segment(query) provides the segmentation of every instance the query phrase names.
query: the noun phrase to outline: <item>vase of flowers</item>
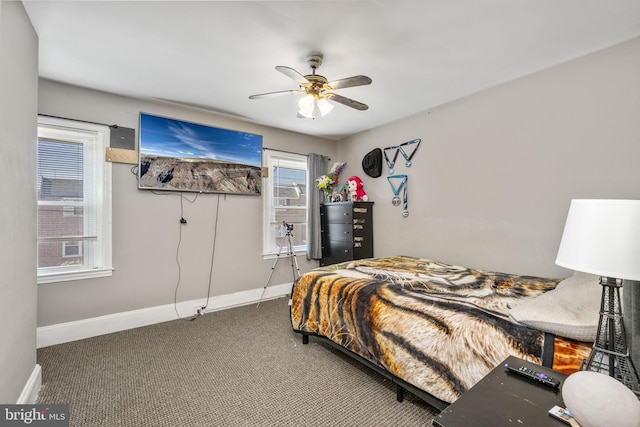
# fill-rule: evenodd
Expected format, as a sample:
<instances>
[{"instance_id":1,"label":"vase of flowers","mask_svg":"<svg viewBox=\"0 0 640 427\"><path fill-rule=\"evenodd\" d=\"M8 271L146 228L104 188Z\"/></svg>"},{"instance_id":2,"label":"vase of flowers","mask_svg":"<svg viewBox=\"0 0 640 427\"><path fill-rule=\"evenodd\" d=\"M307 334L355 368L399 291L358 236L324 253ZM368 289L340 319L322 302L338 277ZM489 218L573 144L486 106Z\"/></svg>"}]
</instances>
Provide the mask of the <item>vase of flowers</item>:
<instances>
[{"instance_id":1,"label":"vase of flowers","mask_svg":"<svg viewBox=\"0 0 640 427\"><path fill-rule=\"evenodd\" d=\"M316 180L318 189L321 190L324 197L323 201L327 202L331 201L330 199L332 194L335 183L332 177L326 175L322 175Z\"/></svg>"},{"instance_id":2,"label":"vase of flowers","mask_svg":"<svg viewBox=\"0 0 640 427\"><path fill-rule=\"evenodd\" d=\"M317 188L323 192L325 201L329 202L333 201L333 191L336 185L338 184L339 176L343 169L346 163L342 162L335 162L329 171L326 175L322 175L316 179Z\"/></svg>"}]
</instances>

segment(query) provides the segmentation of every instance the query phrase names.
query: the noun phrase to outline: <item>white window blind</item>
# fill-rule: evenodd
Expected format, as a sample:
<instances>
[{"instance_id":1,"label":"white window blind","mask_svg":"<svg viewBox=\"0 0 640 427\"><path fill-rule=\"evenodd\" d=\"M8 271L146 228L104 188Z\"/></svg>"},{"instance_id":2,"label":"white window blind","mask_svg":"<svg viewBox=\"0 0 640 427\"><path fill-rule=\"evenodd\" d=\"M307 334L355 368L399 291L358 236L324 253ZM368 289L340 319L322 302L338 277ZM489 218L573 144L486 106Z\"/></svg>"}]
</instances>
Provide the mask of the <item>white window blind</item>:
<instances>
[{"instance_id":1,"label":"white window blind","mask_svg":"<svg viewBox=\"0 0 640 427\"><path fill-rule=\"evenodd\" d=\"M38 121L37 189L38 199L38 283L111 275L111 165L103 159L109 136L108 126L41 116Z\"/></svg>"}]
</instances>

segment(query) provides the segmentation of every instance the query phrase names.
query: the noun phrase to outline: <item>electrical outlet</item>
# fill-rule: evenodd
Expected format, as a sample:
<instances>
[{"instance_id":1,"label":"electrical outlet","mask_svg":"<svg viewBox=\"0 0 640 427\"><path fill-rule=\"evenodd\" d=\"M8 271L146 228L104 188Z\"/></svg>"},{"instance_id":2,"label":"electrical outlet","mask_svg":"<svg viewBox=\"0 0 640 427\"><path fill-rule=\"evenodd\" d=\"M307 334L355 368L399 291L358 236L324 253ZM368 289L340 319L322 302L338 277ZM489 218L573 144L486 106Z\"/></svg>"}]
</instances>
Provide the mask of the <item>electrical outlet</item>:
<instances>
[{"instance_id":1,"label":"electrical outlet","mask_svg":"<svg viewBox=\"0 0 640 427\"><path fill-rule=\"evenodd\" d=\"M204 306L196 306L194 309L194 315L198 316L206 314L205 313L205 311L206 307Z\"/></svg>"}]
</instances>

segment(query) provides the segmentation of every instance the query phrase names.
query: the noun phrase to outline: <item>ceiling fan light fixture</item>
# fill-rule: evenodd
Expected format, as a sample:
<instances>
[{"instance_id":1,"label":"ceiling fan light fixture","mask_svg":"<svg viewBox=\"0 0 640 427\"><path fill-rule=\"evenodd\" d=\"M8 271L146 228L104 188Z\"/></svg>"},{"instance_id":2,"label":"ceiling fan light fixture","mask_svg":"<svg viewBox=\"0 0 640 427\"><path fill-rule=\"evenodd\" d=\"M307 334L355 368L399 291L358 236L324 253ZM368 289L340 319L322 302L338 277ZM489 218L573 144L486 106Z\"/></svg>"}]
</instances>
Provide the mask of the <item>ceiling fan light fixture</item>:
<instances>
[{"instance_id":1,"label":"ceiling fan light fixture","mask_svg":"<svg viewBox=\"0 0 640 427\"><path fill-rule=\"evenodd\" d=\"M306 109L313 108L315 99L313 95L311 94L307 94L307 95L300 99L298 103L300 109Z\"/></svg>"},{"instance_id":2,"label":"ceiling fan light fixture","mask_svg":"<svg viewBox=\"0 0 640 427\"><path fill-rule=\"evenodd\" d=\"M311 111L301 109L299 110L298 111L298 116L302 118L307 118L314 119L313 112Z\"/></svg>"},{"instance_id":3,"label":"ceiling fan light fixture","mask_svg":"<svg viewBox=\"0 0 640 427\"><path fill-rule=\"evenodd\" d=\"M372 84L372 80L368 76L361 75L330 81L325 77L316 73L316 69L322 64L323 54L314 51L307 58L307 62L312 70L311 74L303 75L294 69L286 66L275 66L276 70L293 79L298 85L299 89L281 91L258 94L249 96L250 99L256 99L287 94L306 94L298 103L298 117L314 119L314 113L317 103L319 112L323 116L331 112L334 106L329 100L339 103L351 108L361 111L368 110L368 105L332 92L333 90Z\"/></svg>"},{"instance_id":4,"label":"ceiling fan light fixture","mask_svg":"<svg viewBox=\"0 0 640 427\"><path fill-rule=\"evenodd\" d=\"M324 116L330 112L334 107L326 98L322 98L318 100L317 105L320 112L322 116Z\"/></svg>"},{"instance_id":5,"label":"ceiling fan light fixture","mask_svg":"<svg viewBox=\"0 0 640 427\"><path fill-rule=\"evenodd\" d=\"M315 99L313 95L308 94L300 100L298 104L299 108L298 114L306 118L313 118L313 113L315 105Z\"/></svg>"}]
</instances>

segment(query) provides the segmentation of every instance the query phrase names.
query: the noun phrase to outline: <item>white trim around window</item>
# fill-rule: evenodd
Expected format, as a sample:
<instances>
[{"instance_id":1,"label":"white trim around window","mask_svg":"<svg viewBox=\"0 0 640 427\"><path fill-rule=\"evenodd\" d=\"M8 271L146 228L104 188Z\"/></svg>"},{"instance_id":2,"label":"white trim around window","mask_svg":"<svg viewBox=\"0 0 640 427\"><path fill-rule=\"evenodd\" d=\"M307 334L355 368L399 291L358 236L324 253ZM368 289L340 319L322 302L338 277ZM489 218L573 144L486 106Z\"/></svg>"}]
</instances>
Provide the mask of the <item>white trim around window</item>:
<instances>
[{"instance_id":1,"label":"white trim around window","mask_svg":"<svg viewBox=\"0 0 640 427\"><path fill-rule=\"evenodd\" d=\"M306 186L307 164L307 156L274 150L265 150L264 154L263 163L268 169L268 174L263 183L263 258L267 259L280 255L286 255L288 252L286 232L283 222L293 225L292 240L294 253L306 252L307 215L307 191Z\"/></svg>"},{"instance_id":2,"label":"white trim around window","mask_svg":"<svg viewBox=\"0 0 640 427\"><path fill-rule=\"evenodd\" d=\"M105 161L105 151L110 139L109 126L44 116L38 116L38 284L112 276L112 164ZM64 250L65 242L76 241L80 245L78 260L71 262L65 261L68 257Z\"/></svg>"}]
</instances>

